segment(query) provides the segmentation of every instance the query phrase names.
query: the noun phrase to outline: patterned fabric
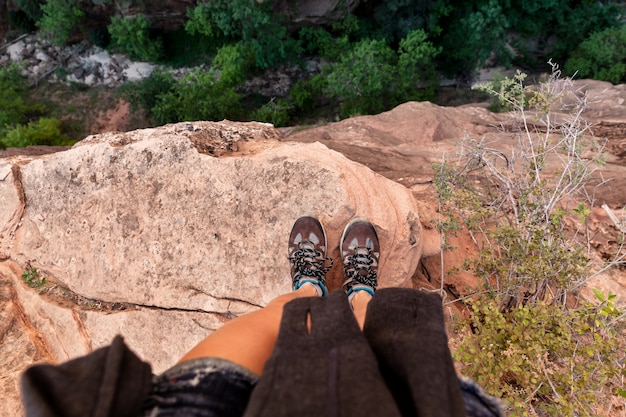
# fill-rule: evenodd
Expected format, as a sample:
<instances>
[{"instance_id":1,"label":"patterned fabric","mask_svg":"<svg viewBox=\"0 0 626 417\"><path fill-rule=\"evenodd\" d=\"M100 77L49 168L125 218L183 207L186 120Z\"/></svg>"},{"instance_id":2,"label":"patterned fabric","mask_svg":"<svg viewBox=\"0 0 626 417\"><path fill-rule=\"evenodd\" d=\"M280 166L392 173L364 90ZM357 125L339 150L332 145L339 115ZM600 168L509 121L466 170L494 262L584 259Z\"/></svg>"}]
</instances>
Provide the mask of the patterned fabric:
<instances>
[{"instance_id":1,"label":"patterned fabric","mask_svg":"<svg viewBox=\"0 0 626 417\"><path fill-rule=\"evenodd\" d=\"M180 363L162 374L154 378L152 388L148 397L143 404L142 411L139 415L145 417L180 417L184 416L197 417L233 417L242 415L248 402L250 394L259 377L252 372L228 360L217 358L200 358Z\"/></svg>"}]
</instances>

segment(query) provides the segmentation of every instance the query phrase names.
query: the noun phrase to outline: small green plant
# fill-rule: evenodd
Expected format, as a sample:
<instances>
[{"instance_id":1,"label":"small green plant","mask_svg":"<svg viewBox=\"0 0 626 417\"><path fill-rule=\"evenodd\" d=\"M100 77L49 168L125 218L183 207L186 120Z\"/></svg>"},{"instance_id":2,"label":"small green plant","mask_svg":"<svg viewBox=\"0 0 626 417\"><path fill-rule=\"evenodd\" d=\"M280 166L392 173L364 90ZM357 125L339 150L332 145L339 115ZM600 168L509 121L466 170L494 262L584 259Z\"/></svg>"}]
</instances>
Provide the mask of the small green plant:
<instances>
[{"instance_id":1,"label":"small green plant","mask_svg":"<svg viewBox=\"0 0 626 417\"><path fill-rule=\"evenodd\" d=\"M161 39L152 39L150 36L150 22L144 15L140 15L133 17L119 18L115 16L111 18L111 24L107 27L111 37L111 48L118 48L132 59L153 62L157 61L161 56L163 51L163 47Z\"/></svg>"},{"instance_id":2,"label":"small green plant","mask_svg":"<svg viewBox=\"0 0 626 417\"><path fill-rule=\"evenodd\" d=\"M43 14L39 21L37 21L37 25L45 36L49 37L52 42L61 46L65 45L74 31L78 28L80 22L84 15L83 11L79 8L77 0L49 0L40 6Z\"/></svg>"},{"instance_id":3,"label":"small green plant","mask_svg":"<svg viewBox=\"0 0 626 417\"><path fill-rule=\"evenodd\" d=\"M25 103L28 87L26 78L20 74L19 67L14 64L0 68L0 89L2 93L0 96L0 128L18 123L22 123L25 119L29 110L29 106Z\"/></svg>"},{"instance_id":4,"label":"small green plant","mask_svg":"<svg viewBox=\"0 0 626 417\"><path fill-rule=\"evenodd\" d=\"M46 279L44 276L40 276L39 272L34 268L29 268L23 272L22 277L24 281L29 287L33 288L42 289L46 283Z\"/></svg>"}]
</instances>

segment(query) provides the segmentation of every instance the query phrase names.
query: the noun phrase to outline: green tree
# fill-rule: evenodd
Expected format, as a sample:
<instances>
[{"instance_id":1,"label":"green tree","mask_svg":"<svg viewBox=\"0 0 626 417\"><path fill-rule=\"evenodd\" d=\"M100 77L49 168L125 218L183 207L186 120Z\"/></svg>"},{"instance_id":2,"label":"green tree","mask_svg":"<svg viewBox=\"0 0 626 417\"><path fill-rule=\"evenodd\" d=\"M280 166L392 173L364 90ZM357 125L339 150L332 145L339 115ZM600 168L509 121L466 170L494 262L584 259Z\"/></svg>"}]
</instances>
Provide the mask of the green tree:
<instances>
[{"instance_id":1,"label":"green tree","mask_svg":"<svg viewBox=\"0 0 626 417\"><path fill-rule=\"evenodd\" d=\"M626 82L626 23L618 27L608 28L602 31L593 34L579 45L565 64L565 69L568 74L573 76L575 73L578 78L592 78L600 80L608 81L614 84L618 84Z\"/></svg>"},{"instance_id":2,"label":"green tree","mask_svg":"<svg viewBox=\"0 0 626 417\"><path fill-rule=\"evenodd\" d=\"M439 84L440 79L434 63L434 58L441 53L441 49L434 46L431 42L427 41L427 36L426 32L420 29L409 32L406 37L400 41L398 52L398 87L397 96L400 101L417 100L426 100L434 98L435 89Z\"/></svg>"},{"instance_id":3,"label":"green tree","mask_svg":"<svg viewBox=\"0 0 626 417\"><path fill-rule=\"evenodd\" d=\"M470 74L483 65L494 51L497 55L501 64L510 62L511 55L506 46L509 23L498 0L491 0L487 1L464 2L455 7L448 20L446 28L442 33L441 40L442 53L440 67L446 75L452 76L458 74Z\"/></svg>"},{"instance_id":4,"label":"green tree","mask_svg":"<svg viewBox=\"0 0 626 417\"><path fill-rule=\"evenodd\" d=\"M210 120L217 120L237 118L241 110L240 97L231 85L216 78L214 73L197 70L180 79L169 91L157 96L157 104L151 109L157 123L162 124L181 121Z\"/></svg>"},{"instance_id":5,"label":"green tree","mask_svg":"<svg viewBox=\"0 0 626 417\"><path fill-rule=\"evenodd\" d=\"M150 22L144 15L139 15L134 17L119 18L115 16L111 18L111 24L107 27L111 37L111 48L118 48L132 59L153 62L157 61L162 56L163 47L161 39L152 39L150 36Z\"/></svg>"},{"instance_id":6,"label":"green tree","mask_svg":"<svg viewBox=\"0 0 626 417\"><path fill-rule=\"evenodd\" d=\"M355 44L353 48L337 62L333 64L330 73L327 78L328 90L332 96L342 100L342 112L345 117L358 113L375 113L385 110L390 106L392 97L391 91L395 80L397 57L393 50L383 41L379 40L365 39Z\"/></svg>"},{"instance_id":7,"label":"green tree","mask_svg":"<svg viewBox=\"0 0 626 417\"><path fill-rule=\"evenodd\" d=\"M62 46L67 43L72 33L77 29L84 14L82 10L78 7L78 0L49 0L40 7L44 15L37 23L37 25L45 36L49 37L54 44Z\"/></svg>"},{"instance_id":8,"label":"green tree","mask_svg":"<svg viewBox=\"0 0 626 417\"><path fill-rule=\"evenodd\" d=\"M261 68L268 68L294 58L300 51L300 46L294 39L290 37L285 27L280 24L277 17L272 14L271 2L258 2L250 0L216 0L209 3L201 3L188 11L188 21L185 26L187 31L203 35L212 40L223 44L222 39L240 40L246 42L254 52L256 64Z\"/></svg>"},{"instance_id":9,"label":"green tree","mask_svg":"<svg viewBox=\"0 0 626 417\"><path fill-rule=\"evenodd\" d=\"M248 74L254 66L254 51L245 43L241 41L237 43L223 46L219 49L212 63L220 70L220 80L227 84L235 86L246 80Z\"/></svg>"},{"instance_id":10,"label":"green tree","mask_svg":"<svg viewBox=\"0 0 626 417\"><path fill-rule=\"evenodd\" d=\"M155 70L147 77L138 82L125 84L120 88L120 92L123 97L130 102L135 110L141 108L147 112L149 117L154 117L152 110L159 102L159 96L169 92L176 86L176 81L170 72Z\"/></svg>"}]
</instances>

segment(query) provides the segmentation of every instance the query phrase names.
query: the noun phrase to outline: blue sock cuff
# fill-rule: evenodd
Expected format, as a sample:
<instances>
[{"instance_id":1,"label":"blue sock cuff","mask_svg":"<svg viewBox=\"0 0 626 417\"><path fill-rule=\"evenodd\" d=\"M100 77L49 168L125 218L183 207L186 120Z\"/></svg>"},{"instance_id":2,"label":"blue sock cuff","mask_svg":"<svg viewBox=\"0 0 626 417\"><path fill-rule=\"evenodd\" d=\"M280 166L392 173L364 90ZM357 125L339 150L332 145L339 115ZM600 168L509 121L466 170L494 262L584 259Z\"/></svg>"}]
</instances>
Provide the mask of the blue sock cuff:
<instances>
[{"instance_id":1,"label":"blue sock cuff","mask_svg":"<svg viewBox=\"0 0 626 417\"><path fill-rule=\"evenodd\" d=\"M294 283L294 288L293 286L294 291L299 289L300 288L301 288L304 283L310 283L316 286L321 289L322 293L322 297L326 297L328 294L327 288L326 287L323 283L316 279L312 278L303 278Z\"/></svg>"},{"instance_id":2,"label":"blue sock cuff","mask_svg":"<svg viewBox=\"0 0 626 417\"><path fill-rule=\"evenodd\" d=\"M358 291L365 291L371 295L373 297L375 293L374 289L368 286L364 285L358 285L350 288L346 293L349 298L352 294L353 294Z\"/></svg>"}]
</instances>

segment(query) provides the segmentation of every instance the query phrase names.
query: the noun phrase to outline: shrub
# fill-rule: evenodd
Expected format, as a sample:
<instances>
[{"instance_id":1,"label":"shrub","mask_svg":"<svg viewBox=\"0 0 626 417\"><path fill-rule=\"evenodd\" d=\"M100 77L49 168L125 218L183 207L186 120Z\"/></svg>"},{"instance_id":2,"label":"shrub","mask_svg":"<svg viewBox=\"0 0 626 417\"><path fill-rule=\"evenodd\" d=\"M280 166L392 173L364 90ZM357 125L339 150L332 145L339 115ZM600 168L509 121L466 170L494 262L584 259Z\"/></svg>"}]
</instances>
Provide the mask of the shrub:
<instances>
[{"instance_id":1,"label":"shrub","mask_svg":"<svg viewBox=\"0 0 626 417\"><path fill-rule=\"evenodd\" d=\"M248 72L254 67L254 53L248 45L242 42L231 45L223 45L218 51L214 59L213 63L220 71L220 80L227 84L235 86L243 82L247 77Z\"/></svg>"},{"instance_id":2,"label":"shrub","mask_svg":"<svg viewBox=\"0 0 626 417\"><path fill-rule=\"evenodd\" d=\"M288 101L284 99L271 99L270 101L255 111L251 114L251 119L257 121L271 123L276 127L286 126L289 120L291 107Z\"/></svg>"},{"instance_id":3,"label":"shrub","mask_svg":"<svg viewBox=\"0 0 626 417\"><path fill-rule=\"evenodd\" d=\"M398 52L398 90L397 95L400 101L417 100L428 100L434 97L435 88L439 85L440 78L436 70L434 58L441 53L441 48L435 47L432 43L427 41L427 34L422 30L415 30L408 33L407 36L400 41Z\"/></svg>"},{"instance_id":4,"label":"shrub","mask_svg":"<svg viewBox=\"0 0 626 417\"><path fill-rule=\"evenodd\" d=\"M256 2L248 0L217 0L210 3L200 3L195 8L188 11L188 20L185 27L192 34L200 34L215 42L223 43L220 39L242 40L255 52L255 61L258 67L263 68L274 66L293 58L299 53L299 45L295 40L291 39L285 27L281 25L272 13L271 2Z\"/></svg>"},{"instance_id":5,"label":"shrub","mask_svg":"<svg viewBox=\"0 0 626 417\"><path fill-rule=\"evenodd\" d=\"M163 47L161 39L151 39L150 34L150 22L144 16L140 15L132 18L124 18L112 17L108 30L111 36L111 47L118 48L126 54L132 59L153 62L157 61L162 56Z\"/></svg>"},{"instance_id":6,"label":"shrub","mask_svg":"<svg viewBox=\"0 0 626 417\"><path fill-rule=\"evenodd\" d=\"M511 56L506 46L509 24L502 7L497 0L490 0L486 2L464 2L455 7L448 29L443 31L441 43L443 53L440 67L447 75L466 74L472 73L484 64L494 51L498 57L499 63L505 65L510 62Z\"/></svg>"},{"instance_id":7,"label":"shrub","mask_svg":"<svg viewBox=\"0 0 626 417\"><path fill-rule=\"evenodd\" d=\"M170 92L174 87L176 82L171 73L158 70L155 70L147 77L138 82L124 84L120 89L121 94L132 106L134 110L141 108L147 112L149 117L153 117L152 110L159 101L159 96Z\"/></svg>"},{"instance_id":8,"label":"shrub","mask_svg":"<svg viewBox=\"0 0 626 417\"><path fill-rule=\"evenodd\" d=\"M392 84L395 80L395 72L396 56L394 52L384 41L366 39L359 42L338 62L332 65L331 71L327 78L328 90L332 96L342 100L342 112L345 117L358 113L375 113L387 109L390 104L390 92Z\"/></svg>"},{"instance_id":9,"label":"shrub","mask_svg":"<svg viewBox=\"0 0 626 417\"><path fill-rule=\"evenodd\" d=\"M42 289L44 285L45 285L47 281L45 277L39 275L37 269L32 268L24 271L22 275L23 280L29 287L34 288Z\"/></svg>"},{"instance_id":10,"label":"shrub","mask_svg":"<svg viewBox=\"0 0 626 417\"><path fill-rule=\"evenodd\" d=\"M0 90L2 93L0 96L0 128L6 125L18 124L23 122L29 110L29 106L25 102L28 87L26 78L21 75L18 66L14 64L6 67L0 68Z\"/></svg>"},{"instance_id":11,"label":"shrub","mask_svg":"<svg viewBox=\"0 0 626 417\"><path fill-rule=\"evenodd\" d=\"M464 364L463 372L473 376L478 384L507 403L511 416L539 415L560 416L598 415L595 405L601 397L614 395L617 391L606 383L620 374L620 362L624 360L621 344L620 328L613 323L623 312L613 306L614 294L605 299L604 294L597 292L597 297L604 302L598 305L584 304L575 309L566 310L557 305L540 302L534 305L518 306L507 312L500 311L495 303L488 300L477 301L473 304L470 321L473 332L465 337L454 356Z\"/></svg>"},{"instance_id":12,"label":"shrub","mask_svg":"<svg viewBox=\"0 0 626 417\"><path fill-rule=\"evenodd\" d=\"M41 118L34 122L30 122L26 125L18 125L14 128L8 129L4 132L4 136L0 141L7 147L23 147L36 145L59 146L69 145L73 142L61 131L61 121L53 118Z\"/></svg>"},{"instance_id":13,"label":"shrub","mask_svg":"<svg viewBox=\"0 0 626 417\"><path fill-rule=\"evenodd\" d=\"M16 29L23 32L28 32L33 31L36 27L35 22L29 18L27 14L21 10L16 11L9 11L7 15L7 19L12 28Z\"/></svg>"},{"instance_id":14,"label":"shrub","mask_svg":"<svg viewBox=\"0 0 626 417\"><path fill-rule=\"evenodd\" d=\"M321 99L324 97L324 93L327 88L327 81L323 74L318 74L307 80L300 80L290 89L290 98L296 109L307 111L320 104Z\"/></svg>"},{"instance_id":15,"label":"shrub","mask_svg":"<svg viewBox=\"0 0 626 417\"><path fill-rule=\"evenodd\" d=\"M79 9L77 0L49 0L40 7L44 15L37 23L37 25L45 36L49 37L52 42L61 46L67 43L71 35L77 28L81 20L84 15L83 11Z\"/></svg>"},{"instance_id":16,"label":"shrub","mask_svg":"<svg viewBox=\"0 0 626 417\"><path fill-rule=\"evenodd\" d=\"M483 84L480 88L494 95L511 110L511 124L503 134L517 140L510 151L497 150L482 140L464 139L457 162L447 161L437 168L436 184L441 203L467 228L479 250L478 255L465 261L463 267L482 279L483 284L471 300L471 333L464 338L456 357L464 364L463 372L475 379L493 393L506 398L513 415L596 415L596 407L608 396L616 394L614 383L624 392L620 380L613 380L624 360L624 343L620 337L624 315L613 306L614 295L607 298L597 292L599 305L591 306L576 300L580 287L596 274L611 267L625 264L626 254L623 245L608 264L594 269L588 256L585 228L567 231L568 218L580 218L583 224L592 204L586 197L586 186L596 166L602 163L602 145L587 135L589 127L581 116L587 101L574 90L572 79L561 77L557 66L553 64L550 79L531 88L524 85L525 74L519 73L511 79L503 79L498 86ZM559 118L554 118L554 111L562 112Z\"/></svg>"},{"instance_id":17,"label":"shrub","mask_svg":"<svg viewBox=\"0 0 626 417\"><path fill-rule=\"evenodd\" d=\"M565 64L565 69L568 74L572 75L576 74L580 78L590 78L607 81L616 84L622 83L626 82L626 23L618 27L609 28L593 34L579 45Z\"/></svg>"},{"instance_id":18,"label":"shrub","mask_svg":"<svg viewBox=\"0 0 626 417\"><path fill-rule=\"evenodd\" d=\"M181 78L170 90L157 96L157 103L151 110L157 123L162 124L181 121L208 120L219 120L238 117L241 109L240 97L235 91L233 87L224 82L218 80L212 72L204 72L197 70Z\"/></svg>"},{"instance_id":19,"label":"shrub","mask_svg":"<svg viewBox=\"0 0 626 417\"><path fill-rule=\"evenodd\" d=\"M42 17L43 13L41 7L42 2L38 0L15 0L15 2L19 8L21 10L25 13L32 22L36 22Z\"/></svg>"},{"instance_id":20,"label":"shrub","mask_svg":"<svg viewBox=\"0 0 626 417\"><path fill-rule=\"evenodd\" d=\"M350 48L350 43L348 35L344 35L336 38L329 32L323 28L318 27L314 28L306 27L299 31L299 40L304 47L306 51L312 54L316 54L325 59L332 61L338 61Z\"/></svg>"}]
</instances>

